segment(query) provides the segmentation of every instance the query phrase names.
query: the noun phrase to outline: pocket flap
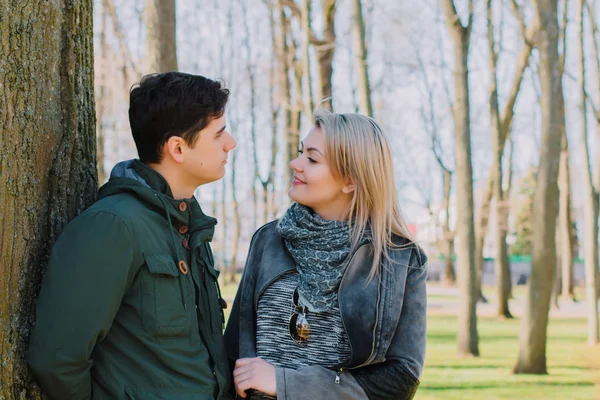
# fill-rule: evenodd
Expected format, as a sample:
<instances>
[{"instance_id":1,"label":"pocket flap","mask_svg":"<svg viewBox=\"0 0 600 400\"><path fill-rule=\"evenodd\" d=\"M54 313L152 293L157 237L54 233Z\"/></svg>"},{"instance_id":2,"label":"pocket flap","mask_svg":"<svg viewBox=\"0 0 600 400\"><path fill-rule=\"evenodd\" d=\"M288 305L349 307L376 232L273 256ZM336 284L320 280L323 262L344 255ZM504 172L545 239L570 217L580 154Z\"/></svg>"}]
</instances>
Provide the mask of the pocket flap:
<instances>
[{"instance_id":1,"label":"pocket flap","mask_svg":"<svg viewBox=\"0 0 600 400\"><path fill-rule=\"evenodd\" d=\"M149 270L153 274L159 274L166 275L172 277L177 277L181 274L172 256L167 254L153 254L151 255L144 255L144 258Z\"/></svg>"}]
</instances>

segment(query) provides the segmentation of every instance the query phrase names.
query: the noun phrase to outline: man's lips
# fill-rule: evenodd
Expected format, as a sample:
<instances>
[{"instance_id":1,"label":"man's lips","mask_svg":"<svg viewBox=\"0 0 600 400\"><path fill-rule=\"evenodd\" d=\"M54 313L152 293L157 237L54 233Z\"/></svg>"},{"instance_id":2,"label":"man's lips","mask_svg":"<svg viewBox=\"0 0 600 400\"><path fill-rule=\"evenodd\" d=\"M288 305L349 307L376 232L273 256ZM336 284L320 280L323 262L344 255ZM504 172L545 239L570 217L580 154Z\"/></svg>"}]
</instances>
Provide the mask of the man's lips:
<instances>
[{"instance_id":1,"label":"man's lips","mask_svg":"<svg viewBox=\"0 0 600 400\"><path fill-rule=\"evenodd\" d=\"M307 183L303 181L294 176L292 183L294 185L300 185L305 184Z\"/></svg>"}]
</instances>

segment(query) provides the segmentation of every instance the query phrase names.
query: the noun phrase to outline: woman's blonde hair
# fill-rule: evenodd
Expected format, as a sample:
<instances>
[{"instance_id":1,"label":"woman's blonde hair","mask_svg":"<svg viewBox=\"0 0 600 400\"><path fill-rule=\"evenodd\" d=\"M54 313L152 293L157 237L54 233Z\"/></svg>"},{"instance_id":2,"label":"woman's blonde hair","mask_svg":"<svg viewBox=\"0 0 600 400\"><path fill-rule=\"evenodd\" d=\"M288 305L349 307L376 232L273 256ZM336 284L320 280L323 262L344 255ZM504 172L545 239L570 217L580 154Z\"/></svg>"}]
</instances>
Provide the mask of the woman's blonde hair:
<instances>
[{"instance_id":1,"label":"woman's blonde hair","mask_svg":"<svg viewBox=\"0 0 600 400\"><path fill-rule=\"evenodd\" d=\"M376 122L370 117L358 114L339 114L319 109L314 114L315 126L321 129L325 138L325 156L333 174L345 180L351 179L355 187L348 214L352 235L352 250L356 249L367 230L369 230L374 253L374 258L370 274L371 279L379 273L382 257L389 260L389 249L397 246L392 241L392 234L400 236L412 243L413 239L400 212L395 187L392 154L388 138Z\"/></svg>"}]
</instances>

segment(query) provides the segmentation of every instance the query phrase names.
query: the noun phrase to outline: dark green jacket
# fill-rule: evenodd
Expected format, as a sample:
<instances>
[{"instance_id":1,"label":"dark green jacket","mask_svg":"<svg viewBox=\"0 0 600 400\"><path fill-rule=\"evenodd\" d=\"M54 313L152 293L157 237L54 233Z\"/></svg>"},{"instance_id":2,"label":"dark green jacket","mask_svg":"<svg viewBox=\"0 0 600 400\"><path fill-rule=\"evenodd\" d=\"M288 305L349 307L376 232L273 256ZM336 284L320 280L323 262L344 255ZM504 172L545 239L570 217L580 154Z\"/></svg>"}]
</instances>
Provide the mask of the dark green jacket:
<instances>
[{"instance_id":1,"label":"dark green jacket","mask_svg":"<svg viewBox=\"0 0 600 400\"><path fill-rule=\"evenodd\" d=\"M87 399L180 400L229 399L231 379L222 337L223 321L222 302L210 246L216 220L205 215L195 199L174 200L167 182L158 173L136 160L119 164L114 169L109 182L100 189L98 201L68 225L54 246L37 305L36 321L27 355L29 363L43 390L55 400Z\"/></svg>"}]
</instances>

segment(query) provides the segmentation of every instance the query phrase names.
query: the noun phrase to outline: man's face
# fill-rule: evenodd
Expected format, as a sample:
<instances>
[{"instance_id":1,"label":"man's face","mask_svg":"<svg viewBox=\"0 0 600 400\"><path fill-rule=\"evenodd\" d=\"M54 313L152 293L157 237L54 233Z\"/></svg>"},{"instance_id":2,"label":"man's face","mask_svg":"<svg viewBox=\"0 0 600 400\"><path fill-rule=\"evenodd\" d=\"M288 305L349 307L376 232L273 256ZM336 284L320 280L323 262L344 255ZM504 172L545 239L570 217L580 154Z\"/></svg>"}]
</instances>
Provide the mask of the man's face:
<instances>
[{"instance_id":1,"label":"man's face","mask_svg":"<svg viewBox=\"0 0 600 400\"><path fill-rule=\"evenodd\" d=\"M212 120L205 128L201 130L193 148L185 144L183 167L187 175L194 185L198 186L218 180L224 176L228 153L238 145L233 137L225 128L225 117L224 116Z\"/></svg>"}]
</instances>

